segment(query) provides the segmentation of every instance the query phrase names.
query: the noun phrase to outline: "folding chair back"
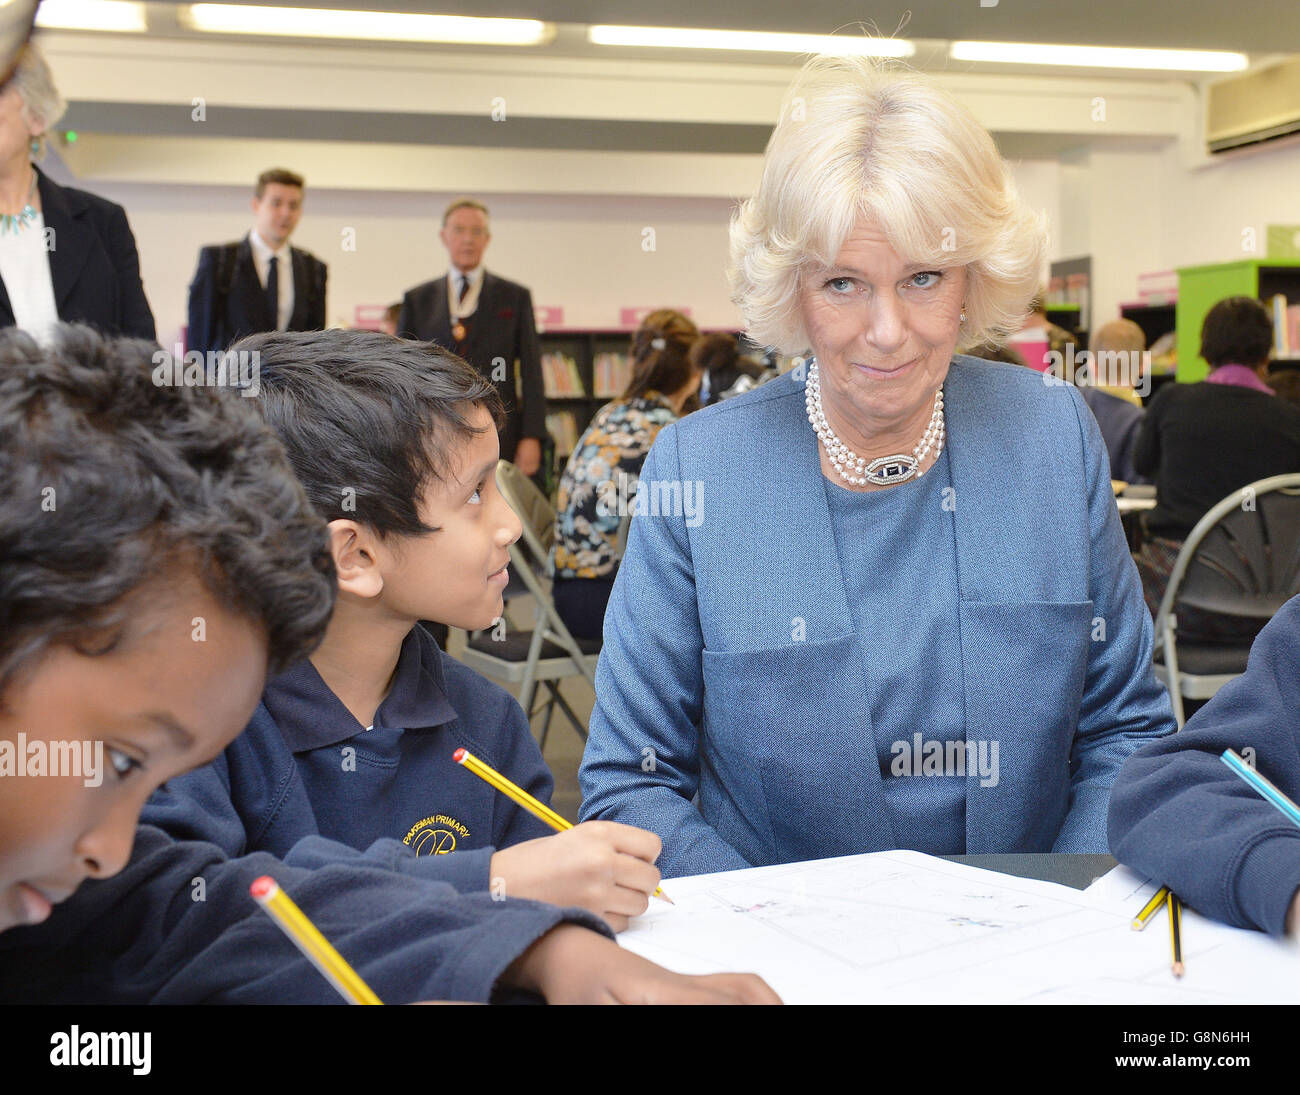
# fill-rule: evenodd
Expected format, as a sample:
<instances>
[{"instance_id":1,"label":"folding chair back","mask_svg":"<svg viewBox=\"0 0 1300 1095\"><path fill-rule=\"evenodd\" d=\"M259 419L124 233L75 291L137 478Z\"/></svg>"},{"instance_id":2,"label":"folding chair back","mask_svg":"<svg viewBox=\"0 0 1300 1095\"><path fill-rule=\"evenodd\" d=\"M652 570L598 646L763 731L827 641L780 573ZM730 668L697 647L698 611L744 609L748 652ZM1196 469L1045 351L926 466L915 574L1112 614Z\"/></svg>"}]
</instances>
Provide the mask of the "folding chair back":
<instances>
[{"instance_id":1,"label":"folding chair back","mask_svg":"<svg viewBox=\"0 0 1300 1095\"><path fill-rule=\"evenodd\" d=\"M554 508L546 497L528 477L513 463L500 460L497 469L497 485L507 503L520 519L523 527L522 539L536 566L545 569L552 544L557 516Z\"/></svg>"},{"instance_id":2,"label":"folding chair back","mask_svg":"<svg viewBox=\"0 0 1300 1095\"><path fill-rule=\"evenodd\" d=\"M1168 684L1179 725L1184 721L1182 697L1209 698L1229 680L1243 672L1253 635L1291 598L1300 593L1300 473L1265 478L1242 488L1218 503L1196 524L1181 548L1156 618L1156 629L1157 673ZM1243 623L1243 638L1192 642L1177 639L1177 612L1181 608L1235 617Z\"/></svg>"}]
</instances>

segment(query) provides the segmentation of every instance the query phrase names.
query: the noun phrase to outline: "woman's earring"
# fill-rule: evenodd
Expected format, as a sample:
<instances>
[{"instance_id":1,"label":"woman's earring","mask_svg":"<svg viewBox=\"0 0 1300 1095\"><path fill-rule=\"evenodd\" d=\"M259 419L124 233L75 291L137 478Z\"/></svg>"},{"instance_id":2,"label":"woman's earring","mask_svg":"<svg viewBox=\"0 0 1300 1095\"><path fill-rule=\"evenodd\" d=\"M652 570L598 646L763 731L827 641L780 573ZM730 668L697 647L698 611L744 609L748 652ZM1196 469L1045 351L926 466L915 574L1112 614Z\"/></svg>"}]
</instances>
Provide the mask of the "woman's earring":
<instances>
[{"instance_id":1,"label":"woman's earring","mask_svg":"<svg viewBox=\"0 0 1300 1095\"><path fill-rule=\"evenodd\" d=\"M39 155L40 147L40 142L39 138L33 138L30 144L30 152L33 157Z\"/></svg>"},{"instance_id":2,"label":"woman's earring","mask_svg":"<svg viewBox=\"0 0 1300 1095\"><path fill-rule=\"evenodd\" d=\"M964 307L963 307L960 314L960 322L965 323L968 317Z\"/></svg>"}]
</instances>

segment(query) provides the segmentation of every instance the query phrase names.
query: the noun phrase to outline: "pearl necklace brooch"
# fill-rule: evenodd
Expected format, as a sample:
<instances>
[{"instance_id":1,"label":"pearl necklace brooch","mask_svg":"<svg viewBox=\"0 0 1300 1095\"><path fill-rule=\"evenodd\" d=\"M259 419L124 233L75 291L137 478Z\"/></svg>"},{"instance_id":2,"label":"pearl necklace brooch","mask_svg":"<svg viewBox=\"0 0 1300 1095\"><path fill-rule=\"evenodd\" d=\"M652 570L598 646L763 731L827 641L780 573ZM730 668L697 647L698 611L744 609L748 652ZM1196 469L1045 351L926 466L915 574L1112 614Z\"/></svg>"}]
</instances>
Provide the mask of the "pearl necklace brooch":
<instances>
[{"instance_id":1,"label":"pearl necklace brooch","mask_svg":"<svg viewBox=\"0 0 1300 1095\"><path fill-rule=\"evenodd\" d=\"M808 419L825 450L829 461L841 479L853 486L877 485L883 487L923 476L921 466L933 447L936 457L942 452L945 436L942 387L935 393L933 414L924 434L911 455L897 454L881 457L869 462L848 448L829 427L823 411L817 363L815 359L809 365L806 386L806 407Z\"/></svg>"}]
</instances>

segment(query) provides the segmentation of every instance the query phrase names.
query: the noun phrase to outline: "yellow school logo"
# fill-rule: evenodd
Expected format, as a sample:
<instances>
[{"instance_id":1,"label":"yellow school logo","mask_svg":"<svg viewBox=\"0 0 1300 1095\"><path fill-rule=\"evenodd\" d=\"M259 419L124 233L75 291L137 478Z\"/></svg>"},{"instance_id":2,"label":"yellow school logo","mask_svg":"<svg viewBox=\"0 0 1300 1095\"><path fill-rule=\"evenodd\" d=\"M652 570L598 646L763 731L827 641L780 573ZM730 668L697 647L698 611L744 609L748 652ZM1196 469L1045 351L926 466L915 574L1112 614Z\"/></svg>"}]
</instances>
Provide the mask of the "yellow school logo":
<instances>
[{"instance_id":1,"label":"yellow school logo","mask_svg":"<svg viewBox=\"0 0 1300 1095\"><path fill-rule=\"evenodd\" d=\"M422 819L411 828L403 839L403 843L412 848L415 855L437 855L450 853L456 848L458 839L469 837L469 829L456 819L446 815L439 814Z\"/></svg>"}]
</instances>

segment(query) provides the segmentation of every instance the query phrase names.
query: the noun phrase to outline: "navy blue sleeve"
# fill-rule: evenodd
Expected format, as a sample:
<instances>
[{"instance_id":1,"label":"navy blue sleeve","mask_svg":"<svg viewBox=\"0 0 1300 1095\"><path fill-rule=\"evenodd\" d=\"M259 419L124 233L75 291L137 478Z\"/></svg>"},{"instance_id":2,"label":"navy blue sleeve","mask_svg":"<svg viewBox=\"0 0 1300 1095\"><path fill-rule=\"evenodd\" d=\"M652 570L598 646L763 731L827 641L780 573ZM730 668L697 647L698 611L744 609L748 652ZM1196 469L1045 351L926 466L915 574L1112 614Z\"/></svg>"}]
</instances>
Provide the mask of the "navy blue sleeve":
<instances>
[{"instance_id":1,"label":"navy blue sleeve","mask_svg":"<svg viewBox=\"0 0 1300 1095\"><path fill-rule=\"evenodd\" d=\"M1235 926L1255 928L1277 935L1284 933L1287 908L1300 886L1300 830L1220 761L1224 749L1234 749L1293 800L1300 800L1300 598L1292 598L1263 630L1252 647L1246 674L1229 683L1175 735L1148 745L1128 759L1113 788L1109 812L1109 836L1113 854L1122 862L1169 887L1199 912Z\"/></svg>"},{"instance_id":2,"label":"navy blue sleeve","mask_svg":"<svg viewBox=\"0 0 1300 1095\"><path fill-rule=\"evenodd\" d=\"M187 348L205 353L210 350L223 350L224 346L218 345L216 308L218 295L216 283L216 258L220 248L212 247L203 247L200 252L198 265L188 291L187 332Z\"/></svg>"},{"instance_id":3,"label":"navy blue sleeve","mask_svg":"<svg viewBox=\"0 0 1300 1095\"><path fill-rule=\"evenodd\" d=\"M505 969L549 929L567 920L610 936L604 922L585 912L516 899L494 901L488 894L461 896L449 887L401 875L356 852L344 860L333 846L322 860L315 841L306 841L283 861L262 852L231 860L212 844L175 841L147 825L138 831L135 850L126 869L114 878L86 884L42 925L14 929L0 936L0 1003L336 1003L342 1000L250 897L249 885L262 874L272 875L383 1001L394 1004L429 999L488 1001Z\"/></svg>"},{"instance_id":4,"label":"navy blue sleeve","mask_svg":"<svg viewBox=\"0 0 1300 1095\"><path fill-rule=\"evenodd\" d=\"M108 225L108 250L119 280L120 292L120 310L118 318L118 330L123 335L156 342L155 319L148 302L141 280L137 245L124 209L115 205Z\"/></svg>"}]
</instances>

